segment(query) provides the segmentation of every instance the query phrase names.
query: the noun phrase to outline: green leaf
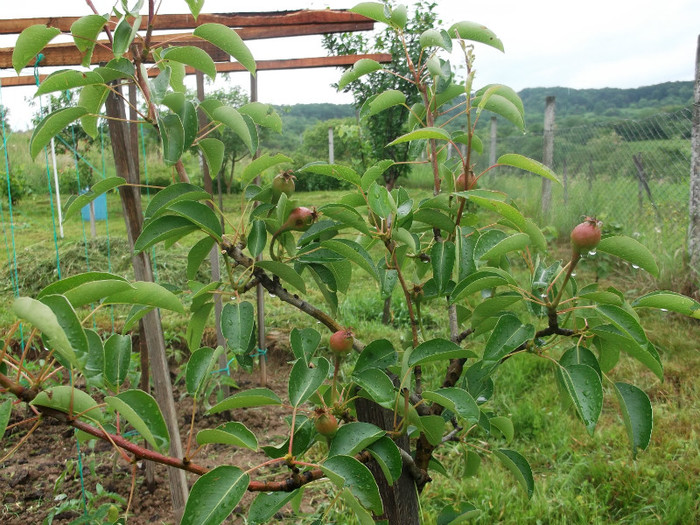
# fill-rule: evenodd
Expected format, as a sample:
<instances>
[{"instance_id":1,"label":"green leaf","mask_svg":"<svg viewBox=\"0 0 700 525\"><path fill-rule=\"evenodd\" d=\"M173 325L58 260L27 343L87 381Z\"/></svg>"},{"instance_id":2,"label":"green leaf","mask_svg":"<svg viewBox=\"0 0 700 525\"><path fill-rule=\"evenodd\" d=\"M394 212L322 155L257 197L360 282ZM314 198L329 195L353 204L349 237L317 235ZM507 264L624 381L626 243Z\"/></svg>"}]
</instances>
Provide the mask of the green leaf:
<instances>
[{"instance_id":1,"label":"green leaf","mask_svg":"<svg viewBox=\"0 0 700 525\"><path fill-rule=\"evenodd\" d=\"M243 171L241 178L241 186L244 187L248 185L251 181L265 170L275 165L282 163L291 163L293 159L281 154L277 154L271 157L269 153L266 153L250 162Z\"/></svg>"},{"instance_id":2,"label":"green leaf","mask_svg":"<svg viewBox=\"0 0 700 525\"><path fill-rule=\"evenodd\" d=\"M561 183L555 173L550 168L539 162L518 154L505 154L498 158L497 163L499 165L512 166L532 173L553 181L561 185Z\"/></svg>"},{"instance_id":3,"label":"green leaf","mask_svg":"<svg viewBox=\"0 0 700 525\"><path fill-rule=\"evenodd\" d=\"M136 304L152 306L169 310L180 313L184 313L184 308L178 298L170 291L156 283L141 281L132 282L132 288L115 293L108 296L104 299L103 304Z\"/></svg>"},{"instance_id":4,"label":"green leaf","mask_svg":"<svg viewBox=\"0 0 700 525\"><path fill-rule=\"evenodd\" d=\"M158 124L162 141L163 153L163 159L166 164L170 166L176 164L183 154L185 143L185 133L183 124L181 118L177 115L171 113L162 118L158 117Z\"/></svg>"},{"instance_id":5,"label":"green leaf","mask_svg":"<svg viewBox=\"0 0 700 525\"><path fill-rule=\"evenodd\" d=\"M437 30L431 28L421 33L419 41L422 48L431 47L439 47L449 52L452 52L452 42L448 33L443 30Z\"/></svg>"},{"instance_id":6,"label":"green leaf","mask_svg":"<svg viewBox=\"0 0 700 525\"><path fill-rule=\"evenodd\" d=\"M215 349L207 347L202 347L192 352L187 364L185 375L185 382L188 395L198 395L216 365L218 358L223 352L222 346Z\"/></svg>"},{"instance_id":7,"label":"green leaf","mask_svg":"<svg viewBox=\"0 0 700 525\"><path fill-rule=\"evenodd\" d=\"M509 442L513 440L514 434L514 428L512 420L510 418L502 416L497 416L489 419L489 423L491 428L495 428L499 430L503 435L506 441Z\"/></svg>"},{"instance_id":8,"label":"green leaf","mask_svg":"<svg viewBox=\"0 0 700 525\"><path fill-rule=\"evenodd\" d=\"M620 382L616 382L614 386L632 448L633 457L636 457L637 449L646 449L650 441L653 425L653 415L651 403L645 392L633 385Z\"/></svg>"},{"instance_id":9,"label":"green leaf","mask_svg":"<svg viewBox=\"0 0 700 525\"><path fill-rule=\"evenodd\" d=\"M471 424L478 423L480 416L480 411L476 402L473 398L466 390L455 387L443 388L433 391L427 391L423 393L423 398L439 405L455 413L466 420Z\"/></svg>"},{"instance_id":10,"label":"green leaf","mask_svg":"<svg viewBox=\"0 0 700 525\"><path fill-rule=\"evenodd\" d=\"M251 408L272 405L282 405L282 401L272 390L265 388L253 388L235 394L218 403L207 411L207 414L215 414L220 412L242 408Z\"/></svg>"},{"instance_id":11,"label":"green leaf","mask_svg":"<svg viewBox=\"0 0 700 525\"><path fill-rule=\"evenodd\" d=\"M522 250L530 244L530 237L525 233L517 233L507 237L485 252L481 257L482 260L498 260L503 255L512 251L517 251Z\"/></svg>"},{"instance_id":12,"label":"green leaf","mask_svg":"<svg viewBox=\"0 0 700 525\"><path fill-rule=\"evenodd\" d=\"M419 209L414 214L414 221L421 222L448 232L454 231L455 225L453 221L446 215L434 209Z\"/></svg>"},{"instance_id":13,"label":"green leaf","mask_svg":"<svg viewBox=\"0 0 700 525\"><path fill-rule=\"evenodd\" d=\"M377 368L371 368L366 370L353 374L352 378L355 383L362 388L371 399L378 404L384 406L391 406L395 400L396 392L393 384L391 380L384 371Z\"/></svg>"},{"instance_id":14,"label":"green leaf","mask_svg":"<svg viewBox=\"0 0 700 525\"><path fill-rule=\"evenodd\" d=\"M99 113L110 92L109 88L105 85L88 85L81 89L77 106L84 107L88 112L80 118L81 125L83 129L91 138L96 139L98 135L98 130L97 126Z\"/></svg>"},{"instance_id":15,"label":"green leaf","mask_svg":"<svg viewBox=\"0 0 700 525\"><path fill-rule=\"evenodd\" d=\"M114 396L105 396L105 403L111 408L119 413L142 437L158 451L163 451L168 449L170 438L165 422L157 403L153 397L142 390L131 389Z\"/></svg>"},{"instance_id":16,"label":"green leaf","mask_svg":"<svg viewBox=\"0 0 700 525\"><path fill-rule=\"evenodd\" d=\"M224 305L221 314L220 322L222 334L226 339L229 348L236 353L246 353L251 351L255 345L255 317L253 305L249 301L244 301L240 303L228 303Z\"/></svg>"},{"instance_id":17,"label":"green leaf","mask_svg":"<svg viewBox=\"0 0 700 525\"><path fill-rule=\"evenodd\" d=\"M261 492L255 497L248 510L248 519L251 524L259 524L266 523L273 518L280 509L301 492L298 489L290 492Z\"/></svg>"},{"instance_id":18,"label":"green leaf","mask_svg":"<svg viewBox=\"0 0 700 525\"><path fill-rule=\"evenodd\" d=\"M282 121L280 116L275 110L273 106L269 104L264 104L260 102L251 102L238 108L238 109L241 114L248 115L257 125L268 128L277 133L282 133Z\"/></svg>"},{"instance_id":19,"label":"green leaf","mask_svg":"<svg viewBox=\"0 0 700 525\"><path fill-rule=\"evenodd\" d=\"M230 106L222 106L215 109L212 114L214 120L221 122L232 130L241 140L247 147L251 155L255 153L255 149L253 146L253 138L251 135L249 127L241 114L234 108Z\"/></svg>"},{"instance_id":20,"label":"green leaf","mask_svg":"<svg viewBox=\"0 0 700 525\"><path fill-rule=\"evenodd\" d=\"M442 416L436 415L427 415L425 416L420 416L417 425L430 444L436 447L441 444L446 421Z\"/></svg>"},{"instance_id":21,"label":"green leaf","mask_svg":"<svg viewBox=\"0 0 700 525\"><path fill-rule=\"evenodd\" d=\"M197 144L201 150L211 173L214 178L219 172L223 163L224 152L225 148L224 143L218 139L214 138L205 138L200 140Z\"/></svg>"},{"instance_id":22,"label":"green leaf","mask_svg":"<svg viewBox=\"0 0 700 525\"><path fill-rule=\"evenodd\" d=\"M255 220L251 223L251 227L248 235L247 244L248 249L253 257L257 257L263 251L267 241L267 233L265 223L261 220Z\"/></svg>"},{"instance_id":23,"label":"green leaf","mask_svg":"<svg viewBox=\"0 0 700 525\"><path fill-rule=\"evenodd\" d=\"M11 415L12 405L12 399L8 399L1 404L0 405L0 440L2 440L8 423Z\"/></svg>"},{"instance_id":24,"label":"green leaf","mask_svg":"<svg viewBox=\"0 0 700 525\"><path fill-rule=\"evenodd\" d=\"M64 91L88 85L102 84L104 80L99 74L92 71L62 70L53 73L46 77L37 90L34 97L57 91Z\"/></svg>"},{"instance_id":25,"label":"green leaf","mask_svg":"<svg viewBox=\"0 0 700 525\"><path fill-rule=\"evenodd\" d=\"M357 80L361 77L368 74L382 69L381 64L374 60L368 59L359 59L353 66L353 67L344 72L338 83L338 90L342 90L349 84Z\"/></svg>"},{"instance_id":26,"label":"green leaf","mask_svg":"<svg viewBox=\"0 0 700 525\"><path fill-rule=\"evenodd\" d=\"M78 196L67 205L64 211L64 221L68 219L71 216L79 212L84 207L101 195L112 189L126 184L126 179L116 176L106 178L97 182L85 193Z\"/></svg>"},{"instance_id":27,"label":"green leaf","mask_svg":"<svg viewBox=\"0 0 700 525\"><path fill-rule=\"evenodd\" d=\"M231 445L256 451L258 447L257 437L243 424L239 422L229 422L219 426L215 429L206 429L197 433L196 440L198 445L215 443Z\"/></svg>"},{"instance_id":28,"label":"green leaf","mask_svg":"<svg viewBox=\"0 0 700 525\"><path fill-rule=\"evenodd\" d=\"M457 38L479 42L495 48L503 52L504 48L500 39L488 28L478 23L467 21L462 21L452 25L448 31L449 36L453 38Z\"/></svg>"},{"instance_id":29,"label":"green leaf","mask_svg":"<svg viewBox=\"0 0 700 525\"><path fill-rule=\"evenodd\" d=\"M96 401L86 393L71 386L67 385L60 385L39 392L35 398L31 401L30 405L49 407L72 416L80 414L82 418L102 423L103 415Z\"/></svg>"},{"instance_id":30,"label":"green leaf","mask_svg":"<svg viewBox=\"0 0 700 525\"><path fill-rule=\"evenodd\" d=\"M133 26L130 24L126 17L122 18L113 32L113 41L112 50L115 58L121 58L123 54L125 54L135 37L140 26L141 16L136 16L133 22Z\"/></svg>"},{"instance_id":31,"label":"green leaf","mask_svg":"<svg viewBox=\"0 0 700 525\"><path fill-rule=\"evenodd\" d=\"M399 105L404 105L406 102L406 97L402 91L391 89L368 98L362 106L360 113L360 117L369 117L379 113L391 107Z\"/></svg>"},{"instance_id":32,"label":"green leaf","mask_svg":"<svg viewBox=\"0 0 700 525\"><path fill-rule=\"evenodd\" d=\"M526 459L522 455L515 451L507 449L494 450L494 455L501 461L503 465L507 467L516 478L526 492L529 498L531 498L534 490L534 480L530 466Z\"/></svg>"},{"instance_id":33,"label":"green leaf","mask_svg":"<svg viewBox=\"0 0 700 525\"><path fill-rule=\"evenodd\" d=\"M496 316L500 317L503 311L513 304L522 300L522 296L516 292L507 292L502 294L494 295L484 300L476 306L472 312L471 321L473 327L477 327L483 320Z\"/></svg>"},{"instance_id":34,"label":"green leaf","mask_svg":"<svg viewBox=\"0 0 700 525\"><path fill-rule=\"evenodd\" d=\"M187 260L187 280L194 280L202 263L210 253L216 241L212 237L206 236L195 244L188 253Z\"/></svg>"},{"instance_id":35,"label":"green leaf","mask_svg":"<svg viewBox=\"0 0 700 525\"><path fill-rule=\"evenodd\" d=\"M397 363L398 355L391 342L385 339L376 339L369 343L362 351L355 364L353 375L361 374L364 371L375 368L383 370Z\"/></svg>"},{"instance_id":36,"label":"green leaf","mask_svg":"<svg viewBox=\"0 0 700 525\"><path fill-rule=\"evenodd\" d=\"M688 316L696 318L700 318L700 303L686 296L670 291L655 291L637 298L631 305L636 308L647 307L673 311Z\"/></svg>"},{"instance_id":37,"label":"green leaf","mask_svg":"<svg viewBox=\"0 0 700 525\"><path fill-rule=\"evenodd\" d=\"M198 226L187 218L179 216L166 215L147 222L141 233L134 244L134 251L137 253L144 251L154 245L167 240L168 241L174 242L191 233L198 230Z\"/></svg>"},{"instance_id":38,"label":"green leaf","mask_svg":"<svg viewBox=\"0 0 700 525\"><path fill-rule=\"evenodd\" d=\"M448 241L444 241L433 244L430 254L433 271L433 277L437 287L438 294L441 295L446 290L450 280L454 266L456 256L454 243Z\"/></svg>"},{"instance_id":39,"label":"green leaf","mask_svg":"<svg viewBox=\"0 0 700 525\"><path fill-rule=\"evenodd\" d=\"M345 239L332 239L321 242L321 246L330 250L344 257L348 260L354 263L364 270L379 283L379 276L373 261L365 249L359 243Z\"/></svg>"},{"instance_id":40,"label":"green leaf","mask_svg":"<svg viewBox=\"0 0 700 525\"><path fill-rule=\"evenodd\" d=\"M400 478L403 468L403 464L401 454L398 447L390 437L383 436L366 447L366 448L377 462L382 470L389 484L392 485Z\"/></svg>"},{"instance_id":41,"label":"green leaf","mask_svg":"<svg viewBox=\"0 0 700 525\"><path fill-rule=\"evenodd\" d=\"M80 369L85 365L89 348L86 334L76 313L72 306L65 296L59 295L48 295L41 298L41 302L48 306L53 311L60 326L67 337L74 352Z\"/></svg>"},{"instance_id":42,"label":"green leaf","mask_svg":"<svg viewBox=\"0 0 700 525\"><path fill-rule=\"evenodd\" d=\"M378 427L372 424L364 422L352 422L340 426L331 443L328 454L329 457L340 455L352 456L363 450L372 443L378 440L387 433Z\"/></svg>"},{"instance_id":43,"label":"green leaf","mask_svg":"<svg viewBox=\"0 0 700 525\"><path fill-rule=\"evenodd\" d=\"M288 393L290 402L292 406L297 407L311 397L318 389L327 377L330 369L330 364L327 359L321 357L314 361L316 366L312 368L302 359L296 361L289 375Z\"/></svg>"},{"instance_id":44,"label":"green leaf","mask_svg":"<svg viewBox=\"0 0 700 525\"><path fill-rule=\"evenodd\" d=\"M301 292L306 294L306 287L303 278L290 266L278 261L257 261L255 266L272 273Z\"/></svg>"},{"instance_id":45,"label":"green leaf","mask_svg":"<svg viewBox=\"0 0 700 525\"><path fill-rule=\"evenodd\" d=\"M621 349L631 356L639 361L646 366L663 382L663 368L658 353L652 344L648 341L641 343L637 341L623 329L613 323L613 325L600 325L593 327L590 331L616 350ZM614 359L614 355L609 357Z\"/></svg>"},{"instance_id":46,"label":"green leaf","mask_svg":"<svg viewBox=\"0 0 700 525\"><path fill-rule=\"evenodd\" d=\"M391 146L402 143L416 140L433 139L450 141L451 137L448 131L441 128L431 127L426 127L408 133L399 137L386 146Z\"/></svg>"},{"instance_id":47,"label":"green leaf","mask_svg":"<svg viewBox=\"0 0 700 525\"><path fill-rule=\"evenodd\" d=\"M386 188L385 186L374 183L369 187L367 194L370 209L382 219L386 219L397 212L397 207L393 198Z\"/></svg>"},{"instance_id":48,"label":"green leaf","mask_svg":"<svg viewBox=\"0 0 700 525\"><path fill-rule=\"evenodd\" d=\"M477 113L485 109L503 117L512 123L522 131L524 131L524 122L522 109L513 103L510 99L494 93L487 93L482 97L475 97L472 102L478 106Z\"/></svg>"},{"instance_id":49,"label":"green leaf","mask_svg":"<svg viewBox=\"0 0 700 525\"><path fill-rule=\"evenodd\" d=\"M175 183L158 192L151 200L144 215L147 220L152 219L166 212L170 206L178 202L188 200L192 201L207 200L212 198L211 195L201 188L189 183Z\"/></svg>"},{"instance_id":50,"label":"green leaf","mask_svg":"<svg viewBox=\"0 0 700 525\"><path fill-rule=\"evenodd\" d=\"M290 334L290 346L295 357L302 360L308 364L319 344L321 339L320 333L311 328L307 328L301 329L293 328Z\"/></svg>"},{"instance_id":51,"label":"green leaf","mask_svg":"<svg viewBox=\"0 0 700 525\"><path fill-rule=\"evenodd\" d=\"M499 199L486 197L483 193L477 194L473 189L472 191L460 192L454 194L463 196L481 207L494 211L508 220L513 223L516 227L522 231L526 230L527 226L525 217L516 208L511 205L506 203Z\"/></svg>"},{"instance_id":52,"label":"green leaf","mask_svg":"<svg viewBox=\"0 0 700 525\"><path fill-rule=\"evenodd\" d=\"M195 201L189 200L175 203L168 206L168 211L187 219L203 231L213 237L219 242L221 241L222 229L219 218L213 210L208 206L202 203Z\"/></svg>"},{"instance_id":53,"label":"green leaf","mask_svg":"<svg viewBox=\"0 0 700 525\"><path fill-rule=\"evenodd\" d=\"M18 37L12 52L12 65L18 75L19 75L22 69L28 65L51 40L62 32L56 28L50 28L45 25L38 24L27 27L23 30Z\"/></svg>"},{"instance_id":54,"label":"green leaf","mask_svg":"<svg viewBox=\"0 0 700 525\"><path fill-rule=\"evenodd\" d=\"M461 502L458 509L456 509L450 505L445 506L440 512L437 518L437 525L459 525L467 522L469 519L474 518L482 512L469 502Z\"/></svg>"},{"instance_id":55,"label":"green leaf","mask_svg":"<svg viewBox=\"0 0 700 525\"><path fill-rule=\"evenodd\" d=\"M200 346L204 330L214 306L214 303L210 302L206 302L195 307L194 300L191 308L192 313L187 325L185 336L188 348L193 351Z\"/></svg>"},{"instance_id":56,"label":"green leaf","mask_svg":"<svg viewBox=\"0 0 700 525\"><path fill-rule=\"evenodd\" d=\"M187 501L180 525L217 525L221 523L231 514L242 498L246 491L249 483L249 476L237 467L223 465L215 468L202 476L194 483Z\"/></svg>"},{"instance_id":57,"label":"green leaf","mask_svg":"<svg viewBox=\"0 0 700 525\"><path fill-rule=\"evenodd\" d=\"M497 95L508 100L517 110L521 117L521 121L524 116L524 106L522 100L515 90L507 86L499 84L492 84L483 87L477 91L476 96L481 98L481 102L489 98L493 95Z\"/></svg>"},{"instance_id":58,"label":"green leaf","mask_svg":"<svg viewBox=\"0 0 700 525\"><path fill-rule=\"evenodd\" d=\"M407 361L408 366L412 367L432 362L457 358L477 357L472 351L462 348L458 345L446 339L436 338L431 340L423 342L411 350L408 350L409 354Z\"/></svg>"},{"instance_id":59,"label":"green leaf","mask_svg":"<svg viewBox=\"0 0 700 525\"><path fill-rule=\"evenodd\" d=\"M452 291L451 298L451 302L457 302L462 298L481 290L493 288L499 286L508 284L509 282L504 276L490 269L486 269L475 272L471 274L457 284Z\"/></svg>"},{"instance_id":60,"label":"green leaf","mask_svg":"<svg viewBox=\"0 0 700 525\"><path fill-rule=\"evenodd\" d=\"M77 357L67 336L60 324L56 315L50 307L36 300L26 297L20 297L14 301L12 308L14 312L19 318L29 322L41 331L47 338L48 345L54 349L58 355L71 365L77 368L78 364Z\"/></svg>"},{"instance_id":61,"label":"green leaf","mask_svg":"<svg viewBox=\"0 0 700 525\"><path fill-rule=\"evenodd\" d=\"M298 170L301 173L315 173L335 178L339 180L342 180L359 187L361 183L361 177L352 168L343 165L314 162L304 166Z\"/></svg>"},{"instance_id":62,"label":"green leaf","mask_svg":"<svg viewBox=\"0 0 700 525\"><path fill-rule=\"evenodd\" d=\"M30 142L30 154L33 160L46 145L50 143L51 139L69 124L86 114L87 110L85 108L77 106L60 109L49 114L35 127Z\"/></svg>"},{"instance_id":63,"label":"green leaf","mask_svg":"<svg viewBox=\"0 0 700 525\"><path fill-rule=\"evenodd\" d=\"M113 390L117 390L126 380L130 364L132 345L131 337L127 335L112 334L104 343L104 352L103 371L104 377L111 385Z\"/></svg>"},{"instance_id":64,"label":"green leaf","mask_svg":"<svg viewBox=\"0 0 700 525\"><path fill-rule=\"evenodd\" d=\"M599 251L613 255L644 269L655 277L659 277L659 269L652 253L643 245L634 239L624 236L612 236L602 239L596 248Z\"/></svg>"},{"instance_id":65,"label":"green leaf","mask_svg":"<svg viewBox=\"0 0 700 525\"><path fill-rule=\"evenodd\" d=\"M513 314L505 314L499 318L486 344L483 356L484 362L491 363L497 362L524 343L534 337L535 333L535 327L529 324L525 325Z\"/></svg>"},{"instance_id":66,"label":"green leaf","mask_svg":"<svg viewBox=\"0 0 700 525\"><path fill-rule=\"evenodd\" d=\"M337 455L329 458L320 466L324 472L338 488L347 487L360 502L364 506L378 515L382 514L383 510L382 502L376 482L368 468L354 458L346 455Z\"/></svg>"},{"instance_id":67,"label":"green leaf","mask_svg":"<svg viewBox=\"0 0 700 525\"><path fill-rule=\"evenodd\" d=\"M341 223L345 226L353 228L365 234L369 234L369 230L363 217L352 207L344 204L336 203L320 206L319 211L322 215Z\"/></svg>"},{"instance_id":68,"label":"green leaf","mask_svg":"<svg viewBox=\"0 0 700 525\"><path fill-rule=\"evenodd\" d=\"M198 26L193 32L194 36L202 38L230 55L234 58L250 72L255 74L256 68L256 64L252 54L249 49L239 35L232 29L224 25L216 23L207 23Z\"/></svg>"},{"instance_id":69,"label":"green leaf","mask_svg":"<svg viewBox=\"0 0 700 525\"><path fill-rule=\"evenodd\" d=\"M202 72L214 80L216 76L216 66L213 60L208 53L199 47L191 46L174 46L168 48L162 52L161 57L164 59L175 61L192 67Z\"/></svg>"},{"instance_id":70,"label":"green leaf","mask_svg":"<svg viewBox=\"0 0 700 525\"><path fill-rule=\"evenodd\" d=\"M204 4L204 0L185 0L195 21L196 21L199 15Z\"/></svg>"},{"instance_id":71,"label":"green leaf","mask_svg":"<svg viewBox=\"0 0 700 525\"><path fill-rule=\"evenodd\" d=\"M576 364L558 368L558 376L575 407L578 414L584 423L590 435L593 435L598 420L602 411L603 393L601 379L597 371L588 365L582 364Z\"/></svg>"}]
</instances>

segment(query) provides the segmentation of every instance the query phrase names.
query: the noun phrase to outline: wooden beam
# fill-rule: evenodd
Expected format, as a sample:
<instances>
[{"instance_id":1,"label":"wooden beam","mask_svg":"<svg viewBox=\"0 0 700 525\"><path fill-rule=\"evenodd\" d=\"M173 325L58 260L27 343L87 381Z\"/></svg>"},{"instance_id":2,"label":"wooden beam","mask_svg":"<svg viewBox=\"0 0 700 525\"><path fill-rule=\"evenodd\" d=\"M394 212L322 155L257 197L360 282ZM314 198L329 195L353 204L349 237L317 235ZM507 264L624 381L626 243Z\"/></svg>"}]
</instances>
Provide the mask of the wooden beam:
<instances>
[{"instance_id":1,"label":"wooden beam","mask_svg":"<svg viewBox=\"0 0 700 525\"><path fill-rule=\"evenodd\" d=\"M304 24L323 24L332 23L365 22L369 19L361 15L342 10L297 10L293 11L246 13L226 13L200 14L196 21L190 14L160 14L154 18L154 30L192 29L204 23L219 23L232 27L284 26ZM37 18L0 19L0 34L18 34L24 29L32 25L41 24L57 28L64 32L69 32L71 25L80 17L35 17ZM141 24L141 30L146 29L147 17L143 17ZM111 21L113 25L117 23L118 19L112 17Z\"/></svg>"},{"instance_id":2,"label":"wooden beam","mask_svg":"<svg viewBox=\"0 0 700 525\"><path fill-rule=\"evenodd\" d=\"M315 57L296 59L261 60L256 62L258 71L267 70L282 70L311 68L351 66L359 60L365 58L374 60L381 63L389 63L392 59L391 54L377 53L375 54L349 55L322 57ZM7 87L35 85L35 79L32 75L0 77L0 84L3 88ZM218 72L240 72L247 70L237 62L220 62L215 64ZM156 68L151 68L148 72L150 77L155 77L160 71ZM186 73L190 75L196 72L192 67L186 67ZM40 82L44 80L47 75L39 75Z\"/></svg>"},{"instance_id":3,"label":"wooden beam","mask_svg":"<svg viewBox=\"0 0 700 525\"><path fill-rule=\"evenodd\" d=\"M372 22L351 22L339 24L315 24L293 25L274 27L253 27L238 29L238 34L245 40L285 37L365 30L370 30L374 27ZM173 45L192 45L205 49L216 62L221 62L229 60L229 56L218 48L199 38L187 33L178 34L154 35L151 48ZM71 41L66 43L48 44L42 51L44 58L40 66L60 66L79 65L82 59L82 55ZM96 64L109 61L112 57L109 41L101 40L94 50L91 63ZM12 68L12 56L13 48L0 48L0 69Z\"/></svg>"}]
</instances>

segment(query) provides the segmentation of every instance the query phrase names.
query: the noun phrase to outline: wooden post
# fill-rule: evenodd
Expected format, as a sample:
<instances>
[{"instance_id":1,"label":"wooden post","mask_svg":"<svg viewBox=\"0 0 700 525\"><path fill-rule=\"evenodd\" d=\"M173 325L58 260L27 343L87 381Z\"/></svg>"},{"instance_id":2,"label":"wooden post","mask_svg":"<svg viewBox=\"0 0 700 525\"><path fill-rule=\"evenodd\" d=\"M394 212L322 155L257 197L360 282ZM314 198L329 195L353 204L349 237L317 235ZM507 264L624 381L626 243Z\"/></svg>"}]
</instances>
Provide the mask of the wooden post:
<instances>
[{"instance_id":1,"label":"wooden post","mask_svg":"<svg viewBox=\"0 0 700 525\"><path fill-rule=\"evenodd\" d=\"M162 412L170 437L170 455L177 458L183 458L183 452L168 365L161 323L158 310L152 310L143 319L145 336L152 373L156 400ZM122 99L112 92L106 100L106 110L117 175L124 177L130 183L139 184L139 174L131 156L129 145L130 139L125 121L126 117ZM141 231L143 218L139 190L134 186L121 186L119 190L121 198L128 239L132 252L134 243ZM184 471L173 467L168 467L171 499L177 521L184 510L188 492L187 482ZM153 276L150 260L145 252L132 255L135 280L153 282Z\"/></svg>"},{"instance_id":2,"label":"wooden post","mask_svg":"<svg viewBox=\"0 0 700 525\"><path fill-rule=\"evenodd\" d=\"M226 348L226 342L222 333L220 324L222 308L222 300L220 294L215 294L214 302L216 340L216 345ZM219 281L221 276L219 247L215 243L209 255L211 270L211 277L212 281ZM204 160L200 152L200 162L202 173L204 188L213 198L214 194L212 180L208 165ZM200 101L204 100L205 96L204 89L204 77L202 72L198 70L196 74L196 82L197 96ZM227 365L227 355L225 351L219 357L218 361L220 369L225 369ZM200 110L198 116L200 129L207 124L207 119L204 113ZM223 385L223 393L226 398L230 395L230 389L228 385ZM209 207L213 209L213 203L208 203ZM197 349L189 349L193 351Z\"/></svg>"},{"instance_id":3,"label":"wooden post","mask_svg":"<svg viewBox=\"0 0 700 525\"><path fill-rule=\"evenodd\" d=\"M690 268L695 272L696 276L700 276L700 36L699 34L696 54L694 95L694 100L692 121L691 150L690 187L689 208L688 247Z\"/></svg>"},{"instance_id":4,"label":"wooden post","mask_svg":"<svg viewBox=\"0 0 700 525\"><path fill-rule=\"evenodd\" d=\"M497 141L497 117L492 116L490 122L490 144L489 161L489 165L492 166L496 163L497 155L496 157Z\"/></svg>"},{"instance_id":5,"label":"wooden post","mask_svg":"<svg viewBox=\"0 0 700 525\"><path fill-rule=\"evenodd\" d=\"M555 96L547 96L544 119L543 153L543 164L551 168L553 167L554 139ZM544 221L548 218L551 205L551 180L544 178L542 180L541 203L541 217Z\"/></svg>"},{"instance_id":6,"label":"wooden post","mask_svg":"<svg viewBox=\"0 0 700 525\"><path fill-rule=\"evenodd\" d=\"M260 383L261 387L266 387L268 382L267 375L267 349L265 339L265 290L259 282L256 286L256 316L257 324L258 352L260 371ZM250 76L250 102L257 102L258 98L257 77L252 74ZM260 176L255 178L256 184L260 184ZM262 260L262 253L256 257L256 260ZM255 159L258 155L257 150L253 156ZM260 203L256 201L255 206L257 207Z\"/></svg>"},{"instance_id":7,"label":"wooden post","mask_svg":"<svg viewBox=\"0 0 700 525\"><path fill-rule=\"evenodd\" d=\"M94 200L89 203L89 218L90 224L91 238L94 239L96 238L96 226L95 213Z\"/></svg>"},{"instance_id":8,"label":"wooden post","mask_svg":"<svg viewBox=\"0 0 700 525\"><path fill-rule=\"evenodd\" d=\"M131 84L128 89L129 105L129 134L130 138L129 147L129 153L137 170L140 170L139 151L139 116L137 112L137 90L135 85ZM139 325L139 353L141 369L141 375L139 384L139 388L145 392L150 394L150 369L144 323L141 319ZM147 488L152 492L156 490L155 469L155 465L151 462L145 462L145 483ZM144 440L143 445L146 448L151 448L150 444Z\"/></svg>"}]
</instances>

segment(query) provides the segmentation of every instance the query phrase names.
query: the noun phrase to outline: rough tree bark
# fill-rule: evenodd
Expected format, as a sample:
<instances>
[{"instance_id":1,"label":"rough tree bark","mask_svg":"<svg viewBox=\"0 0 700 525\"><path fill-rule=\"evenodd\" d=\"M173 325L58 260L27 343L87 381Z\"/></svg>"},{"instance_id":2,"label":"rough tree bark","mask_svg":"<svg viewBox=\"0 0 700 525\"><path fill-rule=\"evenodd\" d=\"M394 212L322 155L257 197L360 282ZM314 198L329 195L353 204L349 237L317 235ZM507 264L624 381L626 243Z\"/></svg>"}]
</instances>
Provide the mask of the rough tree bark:
<instances>
[{"instance_id":1,"label":"rough tree bark","mask_svg":"<svg viewBox=\"0 0 700 525\"><path fill-rule=\"evenodd\" d=\"M696 55L694 95L691 148L691 162L690 185L688 242L689 260L690 267L694 271L696 278L700 276L700 36L699 34Z\"/></svg>"}]
</instances>

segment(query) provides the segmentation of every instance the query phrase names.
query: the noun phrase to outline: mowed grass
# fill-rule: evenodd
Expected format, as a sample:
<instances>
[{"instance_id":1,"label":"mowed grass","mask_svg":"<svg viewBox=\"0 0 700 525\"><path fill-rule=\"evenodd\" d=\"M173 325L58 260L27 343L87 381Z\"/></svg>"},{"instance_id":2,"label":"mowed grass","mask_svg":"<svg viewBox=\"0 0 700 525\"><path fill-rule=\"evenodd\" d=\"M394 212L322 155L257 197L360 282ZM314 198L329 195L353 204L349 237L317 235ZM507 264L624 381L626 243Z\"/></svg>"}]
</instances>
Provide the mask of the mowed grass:
<instances>
[{"instance_id":1,"label":"mowed grass","mask_svg":"<svg viewBox=\"0 0 700 525\"><path fill-rule=\"evenodd\" d=\"M700 453L699 449L700 419L700 359L697 342L700 335L698 322L667 313L642 312L649 337L660 350L665 368L664 383L624 354L620 364L610 375L611 379L632 382L645 390L652 400L655 412L655 426L651 445L633 461L618 406L608 388L603 413L593 438L589 436L570 408L562 405L550 361L525 354L507 361L498 372L492 408L512 418L516 432L512 443L477 435L468 443L485 450L478 475L466 477L462 445L449 444L440 449L438 456L448 472L447 478L435 472L421 499L424 523L434 524L443 505L469 501L482 512L474 520L479 523L584 523L700 523ZM14 208L14 249L21 263L21 293L35 294L41 279L54 280L57 245L63 276L88 269L107 270L108 263L114 272L130 276L130 263L118 196L108 196L109 236L105 222L98 223L98 241L90 242L89 226L73 218L64 225L65 239L54 239L50 207L46 202L27 200ZM381 325L382 302L375 282L356 269L350 292L342 297L337 318L342 324L351 326L365 342L380 337L389 338L398 348L406 341L411 328L399 292L395 293L392 326ZM496 461L489 459L489 448L512 448L529 459L536 481L533 498L529 501L513 476ZM167 251L158 246L154 253L160 281L182 285L188 247L194 239L185 239ZM269 329L285 334L294 327L319 327L300 312L270 297L265 303ZM445 312L436 304L424 309L424 325L432 336L446 336L447 324ZM317 206L335 200L344 192L316 192L295 195L300 204ZM184 334L185 318L166 313L164 323L170 341ZM630 268L619 271L615 269L600 284L630 288ZM230 225L239 225L240 194L224 199ZM441 382L438 367L425 367L426 384ZM652 279L636 279L634 296L649 290ZM579 279L594 278L593 267L586 260L579 270ZM321 294L311 285L307 300L324 308ZM12 254L11 234L6 216L6 252ZM354 523L347 513L332 515L342 523ZM480 353L484 340L476 340L465 343ZM5 305L10 302L13 292L9 286L3 290ZM12 317L7 309L2 315L2 325L7 327ZM567 253L564 243L553 246L555 253ZM127 311L116 310L116 325ZM87 258L86 262L84 240L88 240Z\"/></svg>"}]
</instances>

